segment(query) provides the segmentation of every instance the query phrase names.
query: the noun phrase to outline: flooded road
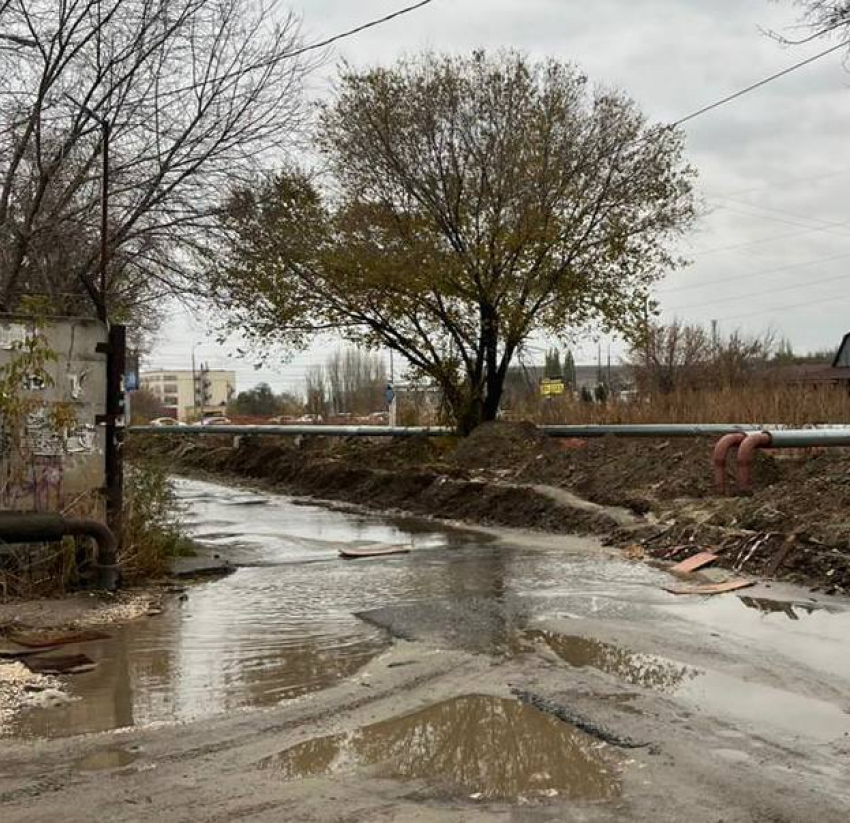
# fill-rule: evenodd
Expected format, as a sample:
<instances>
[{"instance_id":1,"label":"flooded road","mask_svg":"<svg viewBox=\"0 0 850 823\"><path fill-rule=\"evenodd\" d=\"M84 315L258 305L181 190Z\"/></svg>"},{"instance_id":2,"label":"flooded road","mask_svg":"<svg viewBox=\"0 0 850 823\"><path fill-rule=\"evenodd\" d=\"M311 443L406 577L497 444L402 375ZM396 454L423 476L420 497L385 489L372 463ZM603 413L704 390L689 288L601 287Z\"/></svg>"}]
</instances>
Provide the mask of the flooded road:
<instances>
[{"instance_id":1,"label":"flooded road","mask_svg":"<svg viewBox=\"0 0 850 823\"><path fill-rule=\"evenodd\" d=\"M7 730L0 767L0 816L11 821L88 820L95 809L116 821L136 821L139 803L146 802L145 819L232 819L326 821L345 809L351 820L499 821L507 807L534 805L535 821L690 820L695 823L850 819L850 784L845 780L850 752L850 609L847 602L774 583L716 597L677 597L663 590L671 575L642 562L630 562L592 540L565 535L454 529L428 521L333 510L282 496L196 481L177 481L188 531L210 556L235 565L232 575L187 586L167 602L162 613L109 629L109 638L67 646L62 652L87 654L97 666L64 679L71 701L21 712ZM337 555L342 546L409 546L409 554L345 561Z\"/></svg>"},{"instance_id":2,"label":"flooded road","mask_svg":"<svg viewBox=\"0 0 850 823\"><path fill-rule=\"evenodd\" d=\"M735 674L743 659L750 667L764 657L804 663L850 693L850 657L842 652L850 627L850 613L836 605L826 609L811 598L798 602L746 595L681 600L661 590L668 575L641 563L627 563L593 550L577 537L518 544L477 532L445 529L431 523L336 511L282 497L181 478L177 485L188 532L208 551L240 566L232 575L190 587L161 614L116 628L109 639L68 647L69 652L82 651L98 662L95 670L68 679L71 703L23 713L12 730L16 735L54 737L164 722L187 721L251 706L266 706L322 689L351 676L391 645L393 637L424 640L491 655L512 656L542 643L570 667L596 669L627 685L662 692L697 710L826 741L850 732L850 709L780 681ZM739 658L692 662L636 651L627 644L528 626L554 621L569 626L590 620L612 627L638 622L649 629L663 626L669 638L698 631L723 641ZM340 547L366 544L410 545L410 554L371 560L342 561L337 554Z\"/></svg>"}]
</instances>

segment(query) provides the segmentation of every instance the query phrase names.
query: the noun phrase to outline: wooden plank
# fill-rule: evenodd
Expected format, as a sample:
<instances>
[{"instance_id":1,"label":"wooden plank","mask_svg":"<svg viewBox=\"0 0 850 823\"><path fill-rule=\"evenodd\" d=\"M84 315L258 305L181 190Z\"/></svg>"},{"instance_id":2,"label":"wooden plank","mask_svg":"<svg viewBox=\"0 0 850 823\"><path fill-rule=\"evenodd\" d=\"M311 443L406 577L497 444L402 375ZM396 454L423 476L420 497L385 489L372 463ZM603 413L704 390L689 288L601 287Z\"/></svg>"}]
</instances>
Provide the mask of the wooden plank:
<instances>
[{"instance_id":1,"label":"wooden plank","mask_svg":"<svg viewBox=\"0 0 850 823\"><path fill-rule=\"evenodd\" d=\"M374 557L380 557L408 553L411 551L410 547L399 545L391 546L375 546L356 548L344 548L339 550L340 556L347 559L352 559Z\"/></svg>"},{"instance_id":2,"label":"wooden plank","mask_svg":"<svg viewBox=\"0 0 850 823\"><path fill-rule=\"evenodd\" d=\"M688 574L713 562L717 559L717 555L710 552L700 552L676 564L669 569L670 572L680 574Z\"/></svg>"},{"instance_id":3,"label":"wooden plank","mask_svg":"<svg viewBox=\"0 0 850 823\"><path fill-rule=\"evenodd\" d=\"M7 639L15 644L29 648L43 649L51 647L108 639L110 635L96 630L71 630L56 632L19 632L9 634Z\"/></svg>"},{"instance_id":4,"label":"wooden plank","mask_svg":"<svg viewBox=\"0 0 850 823\"><path fill-rule=\"evenodd\" d=\"M755 585L755 581L746 580L742 578L737 578L718 583L703 584L687 587L664 587L664 590L675 595L711 595L734 591Z\"/></svg>"}]
</instances>

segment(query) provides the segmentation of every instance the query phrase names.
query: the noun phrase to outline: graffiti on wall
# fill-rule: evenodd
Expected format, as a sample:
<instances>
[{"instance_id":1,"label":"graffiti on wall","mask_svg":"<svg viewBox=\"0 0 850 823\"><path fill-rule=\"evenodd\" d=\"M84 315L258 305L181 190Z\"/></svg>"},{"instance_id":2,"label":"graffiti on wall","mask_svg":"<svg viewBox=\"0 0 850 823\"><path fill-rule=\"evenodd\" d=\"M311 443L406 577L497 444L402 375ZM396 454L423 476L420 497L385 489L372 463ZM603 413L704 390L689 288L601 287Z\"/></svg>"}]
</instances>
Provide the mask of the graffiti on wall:
<instances>
[{"instance_id":1,"label":"graffiti on wall","mask_svg":"<svg viewBox=\"0 0 850 823\"><path fill-rule=\"evenodd\" d=\"M102 324L86 319L50 320L38 323L11 316L0 316L0 370L4 376L7 401L0 410L0 508L28 511L66 511L70 508L89 516L103 516L104 434L97 421L105 411L105 355L101 348L108 336Z\"/></svg>"}]
</instances>

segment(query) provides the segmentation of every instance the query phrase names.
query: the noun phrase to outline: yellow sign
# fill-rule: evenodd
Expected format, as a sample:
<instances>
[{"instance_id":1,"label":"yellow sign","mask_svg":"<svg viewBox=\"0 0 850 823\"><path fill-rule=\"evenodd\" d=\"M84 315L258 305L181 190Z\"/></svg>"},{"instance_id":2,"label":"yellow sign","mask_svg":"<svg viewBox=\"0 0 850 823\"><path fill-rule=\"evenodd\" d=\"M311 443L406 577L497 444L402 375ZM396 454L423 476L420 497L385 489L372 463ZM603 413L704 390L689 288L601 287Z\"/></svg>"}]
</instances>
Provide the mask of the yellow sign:
<instances>
[{"instance_id":1,"label":"yellow sign","mask_svg":"<svg viewBox=\"0 0 850 823\"><path fill-rule=\"evenodd\" d=\"M540 381L540 395L546 397L555 396L564 394L566 390L565 384L562 378L542 378Z\"/></svg>"}]
</instances>

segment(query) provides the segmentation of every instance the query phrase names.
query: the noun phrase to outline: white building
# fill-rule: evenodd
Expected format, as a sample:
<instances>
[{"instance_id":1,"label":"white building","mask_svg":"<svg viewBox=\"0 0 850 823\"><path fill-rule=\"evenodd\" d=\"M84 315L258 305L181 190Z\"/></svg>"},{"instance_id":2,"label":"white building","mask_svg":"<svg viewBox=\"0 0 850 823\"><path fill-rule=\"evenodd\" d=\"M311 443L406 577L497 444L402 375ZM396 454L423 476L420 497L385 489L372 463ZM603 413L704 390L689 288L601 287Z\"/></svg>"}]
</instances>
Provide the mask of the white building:
<instances>
[{"instance_id":1,"label":"white building","mask_svg":"<svg viewBox=\"0 0 850 823\"><path fill-rule=\"evenodd\" d=\"M168 415L182 421L213 414L223 414L236 389L236 376L235 371L200 368L193 373L192 370L163 370L142 372L140 376L140 387L157 397L166 409Z\"/></svg>"}]
</instances>

